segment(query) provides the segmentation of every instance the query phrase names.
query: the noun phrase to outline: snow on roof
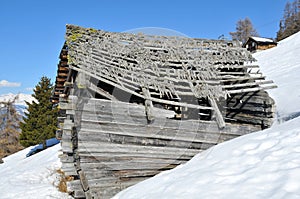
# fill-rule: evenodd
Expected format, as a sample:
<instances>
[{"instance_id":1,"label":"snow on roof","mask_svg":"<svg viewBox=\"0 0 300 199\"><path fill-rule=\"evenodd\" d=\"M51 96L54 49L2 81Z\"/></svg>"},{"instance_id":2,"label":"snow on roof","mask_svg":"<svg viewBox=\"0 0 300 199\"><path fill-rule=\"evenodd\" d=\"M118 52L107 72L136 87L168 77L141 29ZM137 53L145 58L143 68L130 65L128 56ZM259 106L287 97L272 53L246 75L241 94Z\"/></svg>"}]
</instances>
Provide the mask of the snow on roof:
<instances>
[{"instance_id":1,"label":"snow on roof","mask_svg":"<svg viewBox=\"0 0 300 199\"><path fill-rule=\"evenodd\" d=\"M256 41L261 42L275 42L271 39L259 37L257 37L251 36L253 37L249 37Z\"/></svg>"}]
</instances>

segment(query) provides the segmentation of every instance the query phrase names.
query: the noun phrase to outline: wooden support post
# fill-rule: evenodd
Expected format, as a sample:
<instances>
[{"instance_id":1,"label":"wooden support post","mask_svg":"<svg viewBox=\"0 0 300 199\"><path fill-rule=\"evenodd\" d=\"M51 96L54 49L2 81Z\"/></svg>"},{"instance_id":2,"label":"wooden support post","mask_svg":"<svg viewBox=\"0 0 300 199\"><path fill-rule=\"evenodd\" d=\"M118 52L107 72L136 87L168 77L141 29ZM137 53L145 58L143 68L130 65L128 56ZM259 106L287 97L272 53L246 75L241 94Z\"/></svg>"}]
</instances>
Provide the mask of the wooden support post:
<instances>
[{"instance_id":1,"label":"wooden support post","mask_svg":"<svg viewBox=\"0 0 300 199\"><path fill-rule=\"evenodd\" d=\"M98 87L92 83L91 82L88 88L92 90L92 91L97 93L106 98L113 101L117 101L117 100L113 95L109 94L110 93Z\"/></svg>"},{"instance_id":2,"label":"wooden support post","mask_svg":"<svg viewBox=\"0 0 300 199\"><path fill-rule=\"evenodd\" d=\"M214 110L213 112L214 116L215 114L216 120L220 129L224 128L225 126L225 122L217 104L215 100L216 99L209 98L209 101Z\"/></svg>"},{"instance_id":3,"label":"wooden support post","mask_svg":"<svg viewBox=\"0 0 300 199\"><path fill-rule=\"evenodd\" d=\"M143 94L145 97L145 110L148 123L149 124L153 122L154 120L153 110L151 109L153 109L153 105L151 100L150 99L151 95L150 97L150 93L149 90L144 87L142 89Z\"/></svg>"}]
</instances>

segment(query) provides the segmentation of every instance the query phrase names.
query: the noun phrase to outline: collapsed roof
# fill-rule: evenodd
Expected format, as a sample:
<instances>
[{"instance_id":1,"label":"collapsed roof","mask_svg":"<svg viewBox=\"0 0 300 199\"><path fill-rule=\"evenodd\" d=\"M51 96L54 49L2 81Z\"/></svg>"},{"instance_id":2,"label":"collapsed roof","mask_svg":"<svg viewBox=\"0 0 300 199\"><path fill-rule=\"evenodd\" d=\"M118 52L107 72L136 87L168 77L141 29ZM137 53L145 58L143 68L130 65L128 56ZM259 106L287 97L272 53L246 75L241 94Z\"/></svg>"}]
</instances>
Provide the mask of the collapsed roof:
<instances>
[{"instance_id":1,"label":"collapsed roof","mask_svg":"<svg viewBox=\"0 0 300 199\"><path fill-rule=\"evenodd\" d=\"M119 89L134 96L138 99L149 100L154 103L195 109L212 111L217 121L221 127L225 125L225 119L221 112L220 101L235 98L231 96L253 93L276 87L271 80L265 80L265 76L258 70L258 66L251 64L255 60L248 51L236 43L230 41L218 40L196 39L176 36L172 37L147 35L143 34L117 33L71 25L67 25L66 42L62 52L67 53L67 61L61 65L68 65L68 72L75 71L93 78L100 82L93 85L88 81L81 82L80 78L76 79L77 84L83 84L103 97L112 100L120 100L114 95L112 90L107 89L108 84L114 89ZM66 82L70 74L65 73L64 78L58 77L56 84L53 100L57 102L59 94L67 91L59 86ZM190 98L197 99L196 102ZM106 86L101 88L101 84Z\"/></svg>"}]
</instances>

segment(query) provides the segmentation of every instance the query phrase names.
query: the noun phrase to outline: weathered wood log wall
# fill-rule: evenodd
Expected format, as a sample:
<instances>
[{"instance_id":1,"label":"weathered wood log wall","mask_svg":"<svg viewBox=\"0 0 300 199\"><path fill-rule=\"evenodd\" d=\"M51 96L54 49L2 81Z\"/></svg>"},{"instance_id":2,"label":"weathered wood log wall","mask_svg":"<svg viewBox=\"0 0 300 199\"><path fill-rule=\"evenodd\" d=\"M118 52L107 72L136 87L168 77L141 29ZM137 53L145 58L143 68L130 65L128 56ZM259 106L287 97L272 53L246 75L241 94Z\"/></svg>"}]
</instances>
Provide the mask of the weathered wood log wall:
<instances>
[{"instance_id":1,"label":"weathered wood log wall","mask_svg":"<svg viewBox=\"0 0 300 199\"><path fill-rule=\"evenodd\" d=\"M63 170L69 175L78 175L78 180L69 183L70 189L74 191L74 197L77 198L82 196L90 198L109 198L123 189L136 183L153 176L164 170L171 169L189 160L196 154L216 144L253 131L260 130L260 126L247 125L227 124L225 128L220 129L216 122L208 121L199 122L198 120L176 120L167 118L174 115L173 111L168 111L160 109L153 109L155 117L153 123L148 124L145 114L145 106L117 101L112 101L100 99L86 98L81 99L76 96L70 96L68 101L64 102L60 102L60 108L66 112L66 118L62 127L63 132L62 141L62 145L64 156L61 160L63 163Z\"/></svg>"},{"instance_id":2,"label":"weathered wood log wall","mask_svg":"<svg viewBox=\"0 0 300 199\"><path fill-rule=\"evenodd\" d=\"M76 198L109 198L121 190L136 183L155 175L164 170L173 168L189 160L196 154L218 143L271 126L274 114L274 102L265 90L276 87L271 80L267 80L259 70L259 66L251 64L253 60L250 53L233 42L172 37L137 35L125 33L113 33L67 25L66 42L61 53L57 79L52 100L59 105L61 113L57 134L62 140L62 169L66 174L74 177L74 181L68 182L68 191Z\"/></svg>"}]
</instances>

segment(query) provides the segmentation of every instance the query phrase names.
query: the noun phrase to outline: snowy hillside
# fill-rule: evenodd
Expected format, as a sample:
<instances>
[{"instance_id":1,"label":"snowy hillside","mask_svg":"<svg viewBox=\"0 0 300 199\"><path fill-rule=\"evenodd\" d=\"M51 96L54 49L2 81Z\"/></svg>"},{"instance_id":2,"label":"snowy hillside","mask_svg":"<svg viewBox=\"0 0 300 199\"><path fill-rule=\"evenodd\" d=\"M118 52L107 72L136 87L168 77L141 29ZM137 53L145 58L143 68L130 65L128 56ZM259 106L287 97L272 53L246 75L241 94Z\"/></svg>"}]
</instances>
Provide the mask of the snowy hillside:
<instances>
[{"instance_id":1,"label":"snowy hillside","mask_svg":"<svg viewBox=\"0 0 300 199\"><path fill-rule=\"evenodd\" d=\"M30 199L53 198L68 198L67 194L59 192L54 185L58 184L59 178L58 173L57 175L56 170L60 168L61 164L59 160L58 155L60 149L60 145L55 145L33 156L26 158L26 154L29 152L30 148L27 148L3 159L4 163L0 165L0 199Z\"/></svg>"},{"instance_id":2,"label":"snowy hillside","mask_svg":"<svg viewBox=\"0 0 300 199\"><path fill-rule=\"evenodd\" d=\"M116 199L122 198L127 199L132 198L136 199L145 198L226 198L276 198L300 198L300 116L285 123L272 125L273 127L264 131L240 137L213 147L205 152L197 155L190 161L186 164L169 171L164 172L150 179L129 188L121 192L114 197ZM283 119L291 116L296 117L300 112L300 80L299 76L300 72L300 32L280 42L277 47L257 53L253 56L257 59L263 73L277 84L279 88L268 91L275 100L279 117Z\"/></svg>"},{"instance_id":3,"label":"snowy hillside","mask_svg":"<svg viewBox=\"0 0 300 199\"><path fill-rule=\"evenodd\" d=\"M254 56L257 60L262 72L266 75L268 79L274 80L275 84L277 84L278 88L268 91L275 100L279 117L283 118L288 117L292 115L300 115L300 80L299 76L300 72L300 32L282 41L280 41L277 47L264 51L259 52L254 54Z\"/></svg>"}]
</instances>

